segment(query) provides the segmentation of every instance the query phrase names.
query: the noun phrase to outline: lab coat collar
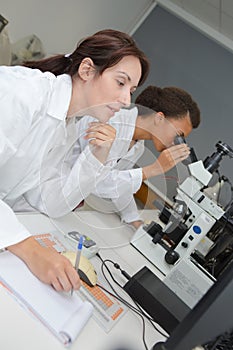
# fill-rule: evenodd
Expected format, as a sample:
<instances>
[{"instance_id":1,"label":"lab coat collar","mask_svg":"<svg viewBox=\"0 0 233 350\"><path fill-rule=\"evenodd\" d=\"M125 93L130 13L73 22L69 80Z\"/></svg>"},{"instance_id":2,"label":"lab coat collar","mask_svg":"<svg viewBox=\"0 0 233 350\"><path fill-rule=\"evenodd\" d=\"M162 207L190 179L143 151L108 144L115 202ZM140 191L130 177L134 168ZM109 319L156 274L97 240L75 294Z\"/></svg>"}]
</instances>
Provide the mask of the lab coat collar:
<instances>
[{"instance_id":1,"label":"lab coat collar","mask_svg":"<svg viewBox=\"0 0 233 350\"><path fill-rule=\"evenodd\" d=\"M48 114L53 117L60 120L65 120L69 106L71 98L72 90L72 80L70 76L66 74L62 74L62 75L57 76L55 81L54 82L50 100L47 111Z\"/></svg>"}]
</instances>

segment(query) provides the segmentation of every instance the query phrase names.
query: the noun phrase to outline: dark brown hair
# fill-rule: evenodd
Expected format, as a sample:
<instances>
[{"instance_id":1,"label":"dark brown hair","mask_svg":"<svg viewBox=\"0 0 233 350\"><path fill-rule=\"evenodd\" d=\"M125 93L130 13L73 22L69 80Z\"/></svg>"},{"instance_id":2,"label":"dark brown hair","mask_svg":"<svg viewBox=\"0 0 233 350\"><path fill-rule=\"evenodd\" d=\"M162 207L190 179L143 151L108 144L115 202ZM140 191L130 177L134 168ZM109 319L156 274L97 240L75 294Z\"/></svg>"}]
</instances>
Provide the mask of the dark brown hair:
<instances>
[{"instance_id":1,"label":"dark brown hair","mask_svg":"<svg viewBox=\"0 0 233 350\"><path fill-rule=\"evenodd\" d=\"M87 57L91 58L97 71L101 75L105 69L109 68L115 65L123 58L130 55L138 58L141 64L142 71L141 78L139 82L139 86L143 84L147 77L149 72L149 63L147 58L143 52L139 49L133 39L126 33L110 29L105 30L102 30L82 40L77 46L73 53L67 56L61 55L57 55L37 61L28 61L24 63L24 66L31 68L37 68L44 72L47 71L51 72L57 76L65 73L73 76L77 73L79 66L83 59Z\"/></svg>"},{"instance_id":2,"label":"dark brown hair","mask_svg":"<svg viewBox=\"0 0 233 350\"><path fill-rule=\"evenodd\" d=\"M200 123L200 111L198 106L196 102L192 99L191 95L184 90L176 87L166 87L162 88L154 86L149 86L139 94L135 101L135 103L139 105L139 115L140 113L140 106L144 106L148 108L157 112L162 112L168 118L176 118L174 119L184 118L187 114L189 112L191 122L193 128L197 128Z\"/></svg>"}]
</instances>

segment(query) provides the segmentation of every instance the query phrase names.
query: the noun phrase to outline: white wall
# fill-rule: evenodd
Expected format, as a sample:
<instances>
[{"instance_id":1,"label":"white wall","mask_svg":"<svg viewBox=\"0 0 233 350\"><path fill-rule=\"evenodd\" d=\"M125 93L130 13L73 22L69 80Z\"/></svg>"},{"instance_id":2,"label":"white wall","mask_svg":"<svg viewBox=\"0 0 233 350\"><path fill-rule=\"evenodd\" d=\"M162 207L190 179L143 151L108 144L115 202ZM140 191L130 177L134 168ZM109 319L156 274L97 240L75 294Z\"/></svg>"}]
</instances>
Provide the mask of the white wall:
<instances>
[{"instance_id":1,"label":"white wall","mask_svg":"<svg viewBox=\"0 0 233 350\"><path fill-rule=\"evenodd\" d=\"M0 13L10 21L7 26L11 41L14 42L23 37L32 34L37 35L42 41L47 54L69 52L73 50L80 39L101 29L110 28L131 32L150 5L155 2L151 0L58 0L1 0Z\"/></svg>"}]
</instances>

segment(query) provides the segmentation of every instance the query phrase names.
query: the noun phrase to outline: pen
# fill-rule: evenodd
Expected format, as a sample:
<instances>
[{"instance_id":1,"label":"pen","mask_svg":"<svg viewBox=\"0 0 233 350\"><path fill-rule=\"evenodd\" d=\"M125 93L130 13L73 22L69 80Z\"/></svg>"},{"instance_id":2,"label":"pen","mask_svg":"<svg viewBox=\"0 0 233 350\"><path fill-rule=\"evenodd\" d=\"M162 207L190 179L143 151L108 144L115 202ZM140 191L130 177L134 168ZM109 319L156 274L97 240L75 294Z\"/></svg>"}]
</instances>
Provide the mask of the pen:
<instances>
[{"instance_id":1,"label":"pen","mask_svg":"<svg viewBox=\"0 0 233 350\"><path fill-rule=\"evenodd\" d=\"M79 264L81 255L81 253L83 245L83 236L80 236L79 241L77 248L76 258L75 263L75 268L78 273Z\"/></svg>"},{"instance_id":2,"label":"pen","mask_svg":"<svg viewBox=\"0 0 233 350\"><path fill-rule=\"evenodd\" d=\"M80 236L79 241L77 248L76 257L75 264L75 268L78 273L78 271L81 255L81 253L83 245L83 236ZM71 296L73 293L73 287L71 290Z\"/></svg>"}]
</instances>

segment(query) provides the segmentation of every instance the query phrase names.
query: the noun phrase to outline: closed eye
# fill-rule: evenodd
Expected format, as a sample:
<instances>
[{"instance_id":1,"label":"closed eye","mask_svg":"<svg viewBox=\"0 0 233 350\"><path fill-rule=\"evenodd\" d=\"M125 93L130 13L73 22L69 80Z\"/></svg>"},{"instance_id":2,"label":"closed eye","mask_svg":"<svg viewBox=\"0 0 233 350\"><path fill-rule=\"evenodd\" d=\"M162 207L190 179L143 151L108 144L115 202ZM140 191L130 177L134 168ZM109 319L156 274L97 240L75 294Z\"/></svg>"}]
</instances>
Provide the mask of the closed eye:
<instances>
[{"instance_id":1,"label":"closed eye","mask_svg":"<svg viewBox=\"0 0 233 350\"><path fill-rule=\"evenodd\" d=\"M118 85L120 86L124 86L125 84L125 83L119 80L117 80Z\"/></svg>"}]
</instances>

